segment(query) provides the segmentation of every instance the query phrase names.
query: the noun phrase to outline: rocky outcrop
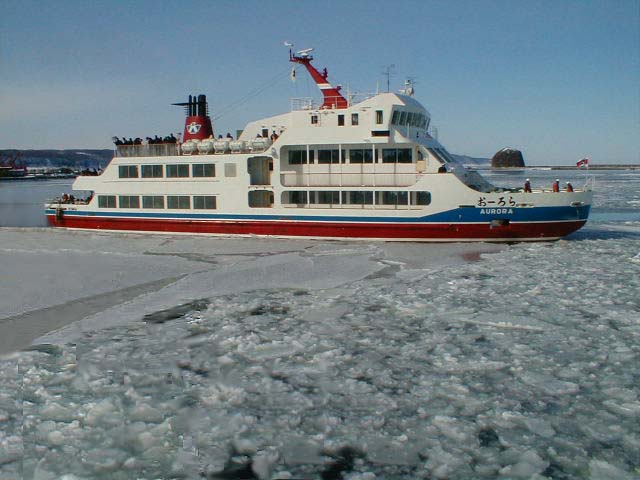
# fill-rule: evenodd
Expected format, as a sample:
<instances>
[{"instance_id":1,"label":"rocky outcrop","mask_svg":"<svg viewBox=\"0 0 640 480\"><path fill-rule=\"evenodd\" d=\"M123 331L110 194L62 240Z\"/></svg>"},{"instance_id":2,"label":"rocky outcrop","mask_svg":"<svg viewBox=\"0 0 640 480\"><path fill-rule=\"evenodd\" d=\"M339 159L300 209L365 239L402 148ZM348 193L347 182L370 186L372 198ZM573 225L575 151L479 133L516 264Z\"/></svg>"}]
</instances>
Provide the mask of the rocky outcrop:
<instances>
[{"instance_id":1,"label":"rocky outcrop","mask_svg":"<svg viewBox=\"0 0 640 480\"><path fill-rule=\"evenodd\" d=\"M520 168L525 167L525 165L523 157L522 152L516 149L508 148L504 148L496 153L493 157L491 161L492 168Z\"/></svg>"}]
</instances>

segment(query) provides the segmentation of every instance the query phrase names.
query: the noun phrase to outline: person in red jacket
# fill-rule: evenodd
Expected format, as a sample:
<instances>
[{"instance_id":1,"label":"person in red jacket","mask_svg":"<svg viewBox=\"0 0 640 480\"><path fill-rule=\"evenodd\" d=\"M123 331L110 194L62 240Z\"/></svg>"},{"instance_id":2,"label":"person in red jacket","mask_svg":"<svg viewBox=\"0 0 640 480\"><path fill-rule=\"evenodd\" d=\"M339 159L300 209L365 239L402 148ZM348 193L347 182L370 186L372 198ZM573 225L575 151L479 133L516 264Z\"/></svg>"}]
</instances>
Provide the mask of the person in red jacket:
<instances>
[{"instance_id":1,"label":"person in red jacket","mask_svg":"<svg viewBox=\"0 0 640 480\"><path fill-rule=\"evenodd\" d=\"M568 192L572 192L574 191L573 187L571 183L567 181L566 184L567 193Z\"/></svg>"},{"instance_id":2,"label":"person in red jacket","mask_svg":"<svg viewBox=\"0 0 640 480\"><path fill-rule=\"evenodd\" d=\"M553 192L559 192L559 178L558 180L557 178L553 184Z\"/></svg>"},{"instance_id":3,"label":"person in red jacket","mask_svg":"<svg viewBox=\"0 0 640 480\"><path fill-rule=\"evenodd\" d=\"M524 185L524 192L527 193L531 193L532 190L531 189L530 179L528 178L527 178Z\"/></svg>"}]
</instances>

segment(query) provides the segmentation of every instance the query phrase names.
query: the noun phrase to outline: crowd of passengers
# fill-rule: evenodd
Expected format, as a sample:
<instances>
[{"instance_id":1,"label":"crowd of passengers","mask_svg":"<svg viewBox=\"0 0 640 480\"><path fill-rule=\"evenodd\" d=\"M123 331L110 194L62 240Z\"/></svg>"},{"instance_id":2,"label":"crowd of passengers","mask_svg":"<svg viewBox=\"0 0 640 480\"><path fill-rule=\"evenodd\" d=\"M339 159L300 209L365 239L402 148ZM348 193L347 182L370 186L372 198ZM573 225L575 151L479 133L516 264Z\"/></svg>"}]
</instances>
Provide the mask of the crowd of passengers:
<instances>
[{"instance_id":1,"label":"crowd of passengers","mask_svg":"<svg viewBox=\"0 0 640 480\"><path fill-rule=\"evenodd\" d=\"M77 204L75 203L87 204L90 202L93 197L93 193L91 193L88 197L83 199L81 198L77 198L72 194L70 195L66 193L65 193L59 198L58 202L60 203L69 204Z\"/></svg>"},{"instance_id":2,"label":"crowd of passengers","mask_svg":"<svg viewBox=\"0 0 640 480\"><path fill-rule=\"evenodd\" d=\"M168 144L175 144L179 142L179 139L172 134L169 135L162 138L156 135L152 138L147 136L145 140L139 137L134 139L130 138L128 139L124 136L122 140L118 137L114 137L113 141L116 146L127 145L125 146L138 145Z\"/></svg>"}]
</instances>

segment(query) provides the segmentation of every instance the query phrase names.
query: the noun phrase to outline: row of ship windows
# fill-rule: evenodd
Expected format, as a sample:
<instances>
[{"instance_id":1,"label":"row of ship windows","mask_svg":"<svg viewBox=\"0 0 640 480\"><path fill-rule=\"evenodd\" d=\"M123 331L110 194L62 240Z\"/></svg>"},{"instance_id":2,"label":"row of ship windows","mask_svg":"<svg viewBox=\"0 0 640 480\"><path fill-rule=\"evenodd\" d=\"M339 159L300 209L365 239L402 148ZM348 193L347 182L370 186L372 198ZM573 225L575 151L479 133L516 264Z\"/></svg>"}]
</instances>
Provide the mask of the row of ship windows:
<instances>
[{"instance_id":1,"label":"row of ship windows","mask_svg":"<svg viewBox=\"0 0 640 480\"><path fill-rule=\"evenodd\" d=\"M204 209L208 210L217 208L216 196L198 196L172 195L166 196L158 195L146 195L142 197L142 208L147 209ZM118 196L112 195L98 195L98 208L141 208L141 203L140 196L122 195Z\"/></svg>"},{"instance_id":2,"label":"row of ship windows","mask_svg":"<svg viewBox=\"0 0 640 480\"><path fill-rule=\"evenodd\" d=\"M166 178L206 177L216 177L215 164L168 164L166 165L141 165L139 170L138 165L120 165L118 170L119 178L162 178L166 176Z\"/></svg>"},{"instance_id":3,"label":"row of ship windows","mask_svg":"<svg viewBox=\"0 0 640 480\"><path fill-rule=\"evenodd\" d=\"M351 126L359 126L359 113L351 113ZM345 114L338 114L337 118L338 126L345 126ZM380 111L376 111L376 124L382 124L383 115L383 111L379 110ZM319 116L316 114L312 114L310 118L312 125L319 125Z\"/></svg>"},{"instance_id":4,"label":"row of ship windows","mask_svg":"<svg viewBox=\"0 0 640 480\"><path fill-rule=\"evenodd\" d=\"M300 149L290 150L288 157L290 165L301 164L311 164L316 163L316 156L318 164L344 163L358 164L367 163L379 163L381 158L382 163L412 163L412 148L403 148L377 149L362 148L358 149L341 150L337 149L320 149L316 150L310 149L307 156L307 149Z\"/></svg>"},{"instance_id":5,"label":"row of ship windows","mask_svg":"<svg viewBox=\"0 0 640 480\"><path fill-rule=\"evenodd\" d=\"M423 206L431 204L431 193L427 191L342 191L285 191L282 195L282 204L296 204L300 205L311 204L338 205L375 205L398 206L402 205Z\"/></svg>"}]
</instances>

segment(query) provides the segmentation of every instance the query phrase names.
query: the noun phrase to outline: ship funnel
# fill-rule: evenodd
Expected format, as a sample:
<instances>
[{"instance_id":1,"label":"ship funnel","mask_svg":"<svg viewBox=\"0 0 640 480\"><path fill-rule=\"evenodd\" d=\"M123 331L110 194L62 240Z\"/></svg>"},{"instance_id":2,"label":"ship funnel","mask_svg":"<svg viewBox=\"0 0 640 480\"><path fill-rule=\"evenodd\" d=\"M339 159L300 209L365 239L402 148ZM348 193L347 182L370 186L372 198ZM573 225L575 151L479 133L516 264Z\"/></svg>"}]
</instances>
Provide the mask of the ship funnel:
<instances>
[{"instance_id":1,"label":"ship funnel","mask_svg":"<svg viewBox=\"0 0 640 480\"><path fill-rule=\"evenodd\" d=\"M211 120L208 114L208 108L205 94L197 95L189 95L187 103L175 103L172 105L184 106L186 115L185 125L183 137L183 141L194 139L202 140L213 136L213 130Z\"/></svg>"}]
</instances>

